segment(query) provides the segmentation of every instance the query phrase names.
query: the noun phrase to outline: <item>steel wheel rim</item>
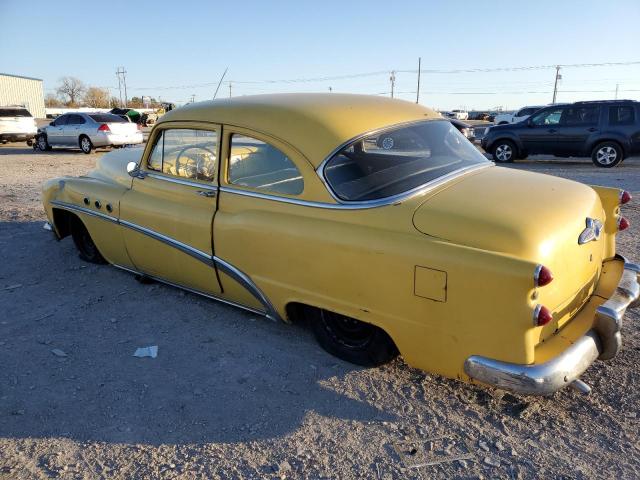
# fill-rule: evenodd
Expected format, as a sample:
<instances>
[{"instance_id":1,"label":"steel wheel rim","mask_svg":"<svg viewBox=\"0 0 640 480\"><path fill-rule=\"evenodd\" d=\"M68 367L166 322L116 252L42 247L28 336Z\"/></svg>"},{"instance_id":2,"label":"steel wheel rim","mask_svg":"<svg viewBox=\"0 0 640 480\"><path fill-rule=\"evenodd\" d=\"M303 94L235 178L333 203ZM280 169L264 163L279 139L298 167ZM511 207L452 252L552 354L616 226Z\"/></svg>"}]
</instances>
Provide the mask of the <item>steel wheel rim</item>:
<instances>
[{"instance_id":1,"label":"steel wheel rim","mask_svg":"<svg viewBox=\"0 0 640 480\"><path fill-rule=\"evenodd\" d=\"M46 141L44 137L39 137L38 140L38 145L39 149L43 151L46 150Z\"/></svg>"},{"instance_id":2,"label":"steel wheel rim","mask_svg":"<svg viewBox=\"0 0 640 480\"><path fill-rule=\"evenodd\" d=\"M328 334L337 342L349 349L354 350L361 350L369 344L373 335L373 330L371 325L346 317L339 315L325 315L323 312L322 319L323 325Z\"/></svg>"},{"instance_id":3,"label":"steel wheel rim","mask_svg":"<svg viewBox=\"0 0 640 480\"><path fill-rule=\"evenodd\" d=\"M90 143L88 139L87 138L83 138L81 141L81 147L83 151L89 151L90 147Z\"/></svg>"},{"instance_id":4,"label":"steel wheel rim","mask_svg":"<svg viewBox=\"0 0 640 480\"><path fill-rule=\"evenodd\" d=\"M596 159L599 163L604 165L608 165L612 163L616 160L617 156L617 151L612 146L606 146L599 149L596 153Z\"/></svg>"},{"instance_id":5,"label":"steel wheel rim","mask_svg":"<svg viewBox=\"0 0 640 480\"><path fill-rule=\"evenodd\" d=\"M496 156L499 160L504 161L508 161L512 156L512 149L509 145L503 144L504 145L499 145L496 149Z\"/></svg>"}]
</instances>

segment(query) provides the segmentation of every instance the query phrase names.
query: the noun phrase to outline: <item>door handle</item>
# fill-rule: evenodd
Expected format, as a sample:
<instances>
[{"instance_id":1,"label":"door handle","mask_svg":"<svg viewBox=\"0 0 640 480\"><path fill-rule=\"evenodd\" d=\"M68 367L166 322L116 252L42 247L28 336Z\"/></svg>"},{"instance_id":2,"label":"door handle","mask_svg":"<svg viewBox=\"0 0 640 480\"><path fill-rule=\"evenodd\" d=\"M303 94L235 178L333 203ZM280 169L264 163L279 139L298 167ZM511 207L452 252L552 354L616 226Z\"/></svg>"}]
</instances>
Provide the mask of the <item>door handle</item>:
<instances>
[{"instance_id":1,"label":"door handle","mask_svg":"<svg viewBox=\"0 0 640 480\"><path fill-rule=\"evenodd\" d=\"M198 190L196 193L201 196L208 197L208 198L215 197L216 195L216 191L212 190Z\"/></svg>"},{"instance_id":2,"label":"door handle","mask_svg":"<svg viewBox=\"0 0 640 480\"><path fill-rule=\"evenodd\" d=\"M558 131L555 129L549 129L548 132L551 133L555 133Z\"/></svg>"},{"instance_id":3,"label":"door handle","mask_svg":"<svg viewBox=\"0 0 640 480\"><path fill-rule=\"evenodd\" d=\"M598 129L596 127L592 127L587 130L590 132L596 132Z\"/></svg>"}]
</instances>

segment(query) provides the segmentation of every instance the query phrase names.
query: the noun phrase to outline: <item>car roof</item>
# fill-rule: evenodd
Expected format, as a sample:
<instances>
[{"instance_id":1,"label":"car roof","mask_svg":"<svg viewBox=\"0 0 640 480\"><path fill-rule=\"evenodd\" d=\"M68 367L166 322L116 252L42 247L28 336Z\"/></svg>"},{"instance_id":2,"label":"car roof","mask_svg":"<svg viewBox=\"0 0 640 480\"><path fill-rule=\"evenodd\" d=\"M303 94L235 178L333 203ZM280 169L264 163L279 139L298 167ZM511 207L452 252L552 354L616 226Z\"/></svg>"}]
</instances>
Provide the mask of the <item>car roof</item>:
<instances>
[{"instance_id":1,"label":"car roof","mask_svg":"<svg viewBox=\"0 0 640 480\"><path fill-rule=\"evenodd\" d=\"M195 103L173 110L162 116L158 124L175 121L202 121L243 127L275 137L294 146L316 167L336 148L353 138L367 132L401 123L429 119L443 119L435 111L415 103L376 96L329 93L309 94L277 94L246 96Z\"/></svg>"}]
</instances>

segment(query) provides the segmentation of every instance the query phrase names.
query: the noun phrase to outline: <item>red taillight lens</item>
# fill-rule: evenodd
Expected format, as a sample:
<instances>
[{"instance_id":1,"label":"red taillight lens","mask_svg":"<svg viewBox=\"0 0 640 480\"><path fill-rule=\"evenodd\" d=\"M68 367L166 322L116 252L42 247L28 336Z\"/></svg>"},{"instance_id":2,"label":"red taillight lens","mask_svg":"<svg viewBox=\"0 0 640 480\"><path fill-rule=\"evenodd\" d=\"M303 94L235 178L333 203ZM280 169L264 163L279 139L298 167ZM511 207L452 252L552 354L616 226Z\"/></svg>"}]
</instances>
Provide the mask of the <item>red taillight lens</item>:
<instances>
[{"instance_id":1,"label":"red taillight lens","mask_svg":"<svg viewBox=\"0 0 640 480\"><path fill-rule=\"evenodd\" d=\"M618 222L618 231L622 231L627 229L630 225L630 222L624 217L619 217Z\"/></svg>"},{"instance_id":2,"label":"red taillight lens","mask_svg":"<svg viewBox=\"0 0 640 480\"><path fill-rule=\"evenodd\" d=\"M110 132L110 129L108 125L106 124L102 124L98 129L98 131L105 132Z\"/></svg>"},{"instance_id":3,"label":"red taillight lens","mask_svg":"<svg viewBox=\"0 0 640 480\"><path fill-rule=\"evenodd\" d=\"M553 275L551 271L546 267L542 265L537 265L534 275L534 283L536 287L539 287L547 285L553 281Z\"/></svg>"},{"instance_id":4,"label":"red taillight lens","mask_svg":"<svg viewBox=\"0 0 640 480\"><path fill-rule=\"evenodd\" d=\"M553 320L553 317L549 309L542 305L537 305L534 311L534 324L537 326L543 326L547 324Z\"/></svg>"},{"instance_id":5,"label":"red taillight lens","mask_svg":"<svg viewBox=\"0 0 640 480\"><path fill-rule=\"evenodd\" d=\"M631 201L632 200L632 196L631 195L628 191L624 190L620 192L620 204L622 205L627 203Z\"/></svg>"}]
</instances>

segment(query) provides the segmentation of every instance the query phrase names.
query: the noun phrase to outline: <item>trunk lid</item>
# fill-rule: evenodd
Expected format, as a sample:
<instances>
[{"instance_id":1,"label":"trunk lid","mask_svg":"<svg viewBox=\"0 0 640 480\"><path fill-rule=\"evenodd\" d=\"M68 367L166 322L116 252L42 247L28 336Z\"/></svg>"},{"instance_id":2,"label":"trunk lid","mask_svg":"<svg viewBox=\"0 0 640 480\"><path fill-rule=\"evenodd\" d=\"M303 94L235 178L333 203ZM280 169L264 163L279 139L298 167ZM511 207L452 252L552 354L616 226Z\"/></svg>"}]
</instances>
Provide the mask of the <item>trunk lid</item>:
<instances>
[{"instance_id":1,"label":"trunk lid","mask_svg":"<svg viewBox=\"0 0 640 480\"><path fill-rule=\"evenodd\" d=\"M580 245L577 238L585 228L587 217L599 220L604 224L604 214L599 196L592 188L579 183L551 176L494 166L466 178L442 190L422 203L415 211L413 220L415 228L422 233L461 245L509 254L550 268L554 276L553 283L538 289L539 296L535 301L548 307L554 313L554 321L544 328L540 338L545 338L571 318L591 295L601 270L604 244L603 238ZM527 300L523 293L523 301Z\"/></svg>"}]
</instances>

